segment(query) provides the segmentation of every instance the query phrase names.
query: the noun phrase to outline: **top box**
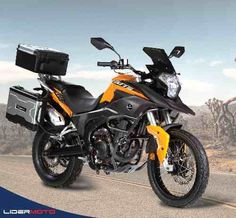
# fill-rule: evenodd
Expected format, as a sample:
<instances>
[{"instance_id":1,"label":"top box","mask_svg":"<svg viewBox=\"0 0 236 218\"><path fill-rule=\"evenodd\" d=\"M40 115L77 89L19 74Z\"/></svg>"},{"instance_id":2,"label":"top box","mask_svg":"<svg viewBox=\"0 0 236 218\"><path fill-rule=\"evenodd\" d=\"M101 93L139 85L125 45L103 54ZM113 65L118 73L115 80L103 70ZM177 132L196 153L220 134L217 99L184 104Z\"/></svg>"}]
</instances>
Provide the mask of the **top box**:
<instances>
[{"instance_id":1,"label":"top box","mask_svg":"<svg viewBox=\"0 0 236 218\"><path fill-rule=\"evenodd\" d=\"M31 71L37 73L51 75L57 75L59 76L66 75L67 67L69 59L69 55L65 53L49 48L44 48L36 46L31 45L19 44L17 48L16 61L16 65L23 68Z\"/></svg>"}]
</instances>

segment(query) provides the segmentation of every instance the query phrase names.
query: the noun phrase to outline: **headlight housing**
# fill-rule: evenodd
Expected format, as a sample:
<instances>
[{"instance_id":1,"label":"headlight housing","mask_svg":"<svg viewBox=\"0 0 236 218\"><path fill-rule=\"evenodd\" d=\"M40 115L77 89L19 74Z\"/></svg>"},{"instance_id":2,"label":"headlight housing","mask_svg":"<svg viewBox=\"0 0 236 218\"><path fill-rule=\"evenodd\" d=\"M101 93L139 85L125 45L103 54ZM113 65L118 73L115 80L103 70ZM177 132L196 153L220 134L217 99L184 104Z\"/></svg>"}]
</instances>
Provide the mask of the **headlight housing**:
<instances>
[{"instance_id":1,"label":"headlight housing","mask_svg":"<svg viewBox=\"0 0 236 218\"><path fill-rule=\"evenodd\" d=\"M178 77L176 75L167 73L161 73L159 77L159 78L167 87L168 88L167 92L167 96L172 99L177 97L181 89L181 85L180 85Z\"/></svg>"}]
</instances>

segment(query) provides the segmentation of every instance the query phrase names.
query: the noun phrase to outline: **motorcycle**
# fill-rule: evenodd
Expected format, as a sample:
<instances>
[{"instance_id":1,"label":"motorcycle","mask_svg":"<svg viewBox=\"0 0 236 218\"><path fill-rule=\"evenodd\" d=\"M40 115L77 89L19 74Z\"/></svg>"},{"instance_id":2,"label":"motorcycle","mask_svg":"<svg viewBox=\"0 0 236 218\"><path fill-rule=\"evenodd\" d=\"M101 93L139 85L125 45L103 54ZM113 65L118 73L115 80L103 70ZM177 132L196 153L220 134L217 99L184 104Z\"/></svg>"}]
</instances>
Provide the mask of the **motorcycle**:
<instances>
[{"instance_id":1,"label":"motorcycle","mask_svg":"<svg viewBox=\"0 0 236 218\"><path fill-rule=\"evenodd\" d=\"M60 76L65 75L69 58L67 54L52 49L23 45L19 45L17 51L16 65L32 71L39 74L40 87L33 89L37 92L26 91L23 87L15 86L10 88L6 117L14 123L19 123L31 130L36 131L32 150L33 164L38 175L45 184L54 187L65 187L71 185L81 173L84 164L88 164L90 168L98 173L102 170L107 174L114 173L130 173L140 170L147 165L148 177L152 188L155 193L165 204L176 207L185 207L194 203L201 197L205 190L208 182L209 172L208 160L202 144L199 140L190 133L182 129L182 125L176 122L179 113L196 114L180 100L179 94L181 87L177 74L170 60L172 57L180 58L185 51L184 47L176 46L168 56L164 49L144 47L143 51L152 59L153 64L146 65L148 72L138 71L121 57L114 47L101 38L91 38L91 44L100 50L108 48L118 55L119 61L97 62L98 66L107 67L119 74L112 79L112 83L99 97L95 98L84 87L63 81Z\"/></svg>"}]
</instances>

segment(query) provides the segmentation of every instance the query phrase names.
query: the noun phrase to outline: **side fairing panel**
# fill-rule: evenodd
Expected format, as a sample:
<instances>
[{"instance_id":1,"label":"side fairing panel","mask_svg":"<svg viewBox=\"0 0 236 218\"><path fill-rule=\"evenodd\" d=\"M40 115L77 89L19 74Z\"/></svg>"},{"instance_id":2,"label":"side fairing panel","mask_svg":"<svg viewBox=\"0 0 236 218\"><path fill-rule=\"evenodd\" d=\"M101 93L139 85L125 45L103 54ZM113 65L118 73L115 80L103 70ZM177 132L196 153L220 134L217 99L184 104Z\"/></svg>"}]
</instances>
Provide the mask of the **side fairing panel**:
<instances>
[{"instance_id":1,"label":"side fairing panel","mask_svg":"<svg viewBox=\"0 0 236 218\"><path fill-rule=\"evenodd\" d=\"M131 86L125 85L127 84L120 82L122 81L113 81L112 83L104 93L99 103L110 102L113 100L115 92L116 91L118 90L126 93L132 95L140 97L144 99L148 99L143 94L135 90Z\"/></svg>"},{"instance_id":2,"label":"side fairing panel","mask_svg":"<svg viewBox=\"0 0 236 218\"><path fill-rule=\"evenodd\" d=\"M76 126L81 136L87 138L91 131L92 131L98 127L106 123L110 117L117 116L121 116L123 115L135 118L137 118L141 115L147 110L151 108L155 108L158 106L157 105L153 103L135 96L127 96L129 97L124 97L117 100L111 103L100 109L96 110L86 113L78 114L72 117L73 122Z\"/></svg>"},{"instance_id":3,"label":"side fairing panel","mask_svg":"<svg viewBox=\"0 0 236 218\"><path fill-rule=\"evenodd\" d=\"M125 81L131 81L133 82L137 79L133 76L129 75L118 75L117 77L113 78L112 82L108 88L104 93L100 101L100 103L109 102L111 102L113 99L116 91L121 91L130 95L138 96L139 97L145 99L147 99L147 97L137 90L136 91L133 87L126 84Z\"/></svg>"},{"instance_id":4,"label":"side fairing panel","mask_svg":"<svg viewBox=\"0 0 236 218\"><path fill-rule=\"evenodd\" d=\"M117 100L113 102L107 106L109 108L117 111L119 115L125 115L136 118L140 116L142 113L151 108L156 108L157 106L157 105L151 102L144 99L140 98L136 96L127 96L129 97L124 97Z\"/></svg>"}]
</instances>

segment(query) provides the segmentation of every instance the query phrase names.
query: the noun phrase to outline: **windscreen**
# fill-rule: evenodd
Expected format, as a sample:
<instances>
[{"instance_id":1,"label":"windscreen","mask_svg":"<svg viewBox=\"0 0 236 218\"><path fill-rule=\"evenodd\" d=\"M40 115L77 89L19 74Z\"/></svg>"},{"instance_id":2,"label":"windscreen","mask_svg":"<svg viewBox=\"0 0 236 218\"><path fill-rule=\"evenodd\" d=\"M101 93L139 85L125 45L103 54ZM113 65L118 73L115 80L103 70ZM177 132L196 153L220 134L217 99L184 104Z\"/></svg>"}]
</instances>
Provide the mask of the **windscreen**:
<instances>
[{"instance_id":1,"label":"windscreen","mask_svg":"<svg viewBox=\"0 0 236 218\"><path fill-rule=\"evenodd\" d=\"M161 72L163 72L174 73L175 71L173 66L166 53L164 49L157 48L145 47L144 46L143 50L152 60L154 65L152 67Z\"/></svg>"}]
</instances>

